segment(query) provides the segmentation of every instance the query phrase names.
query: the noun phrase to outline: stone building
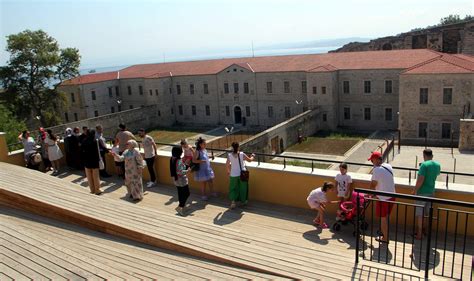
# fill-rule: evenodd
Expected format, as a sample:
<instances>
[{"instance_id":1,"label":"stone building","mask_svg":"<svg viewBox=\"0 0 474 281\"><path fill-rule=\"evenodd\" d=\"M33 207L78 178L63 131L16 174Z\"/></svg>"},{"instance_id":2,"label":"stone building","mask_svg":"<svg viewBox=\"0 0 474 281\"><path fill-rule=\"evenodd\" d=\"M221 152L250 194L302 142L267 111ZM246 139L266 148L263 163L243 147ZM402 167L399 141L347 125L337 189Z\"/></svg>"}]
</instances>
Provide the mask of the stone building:
<instances>
[{"instance_id":1,"label":"stone building","mask_svg":"<svg viewBox=\"0 0 474 281\"><path fill-rule=\"evenodd\" d=\"M454 54L458 53L474 55L474 20L464 22L434 27L403 33L397 35L374 39L369 42L351 42L332 52L374 51L381 50L414 49L429 49L446 53Z\"/></svg>"},{"instance_id":2,"label":"stone building","mask_svg":"<svg viewBox=\"0 0 474 281\"><path fill-rule=\"evenodd\" d=\"M169 125L176 123L192 125L208 125L231 124L261 129L275 125L309 109L318 109L320 116L320 128L333 130L343 128L367 131L377 129L401 129L403 138L416 142L425 138L418 130L428 120L429 137L445 141L445 130L458 130L460 116L471 112L474 72L474 57L466 55L451 55L425 49L415 50L396 50L380 52L357 52L227 59L136 65L114 72L83 75L64 82L61 88L69 99L69 109L63 114L66 122L151 105L156 105L154 114L160 118L160 124ZM428 87L428 104L418 104L418 91L425 93ZM441 95L450 95L451 103L440 103Z\"/></svg>"}]
</instances>

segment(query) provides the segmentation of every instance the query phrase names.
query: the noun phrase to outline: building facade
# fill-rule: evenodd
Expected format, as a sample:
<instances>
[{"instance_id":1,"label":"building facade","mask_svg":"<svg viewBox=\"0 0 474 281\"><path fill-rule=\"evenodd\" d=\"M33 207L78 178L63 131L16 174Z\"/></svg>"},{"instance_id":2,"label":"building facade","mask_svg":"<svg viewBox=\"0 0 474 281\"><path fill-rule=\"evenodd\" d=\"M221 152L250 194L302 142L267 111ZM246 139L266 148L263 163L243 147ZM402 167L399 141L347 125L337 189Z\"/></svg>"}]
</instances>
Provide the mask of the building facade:
<instances>
[{"instance_id":1,"label":"building facade","mask_svg":"<svg viewBox=\"0 0 474 281\"><path fill-rule=\"evenodd\" d=\"M426 135L419 130L427 130L430 139L446 140L447 130L454 131L459 130L459 119L470 114L473 95L474 57L463 55L450 55L428 50L399 50L397 51L336 53L327 54L247 58L137 65L113 72L84 75L65 82L61 87L68 98L69 107L64 114L64 121L68 122L150 105L157 105L157 115L163 124L211 125L230 124L254 128L264 128L273 126L309 109L317 109L320 113L320 122L323 129L333 130L340 128L368 131L378 129L401 130L403 138L416 142L424 139ZM428 101L417 102L426 96L428 90Z\"/></svg>"}]
</instances>

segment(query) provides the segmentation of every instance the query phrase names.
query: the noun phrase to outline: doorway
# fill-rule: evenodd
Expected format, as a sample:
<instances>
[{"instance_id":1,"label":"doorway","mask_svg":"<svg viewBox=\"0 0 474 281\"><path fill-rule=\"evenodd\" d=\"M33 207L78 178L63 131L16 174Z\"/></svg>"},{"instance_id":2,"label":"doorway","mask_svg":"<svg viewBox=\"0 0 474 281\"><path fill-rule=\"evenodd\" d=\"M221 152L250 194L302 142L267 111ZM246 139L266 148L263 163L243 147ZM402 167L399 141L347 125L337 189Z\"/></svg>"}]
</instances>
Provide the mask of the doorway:
<instances>
[{"instance_id":1,"label":"doorway","mask_svg":"<svg viewBox=\"0 0 474 281\"><path fill-rule=\"evenodd\" d=\"M235 106L234 109L234 120L236 124L241 124L242 122L242 111L240 107L239 106Z\"/></svg>"}]
</instances>

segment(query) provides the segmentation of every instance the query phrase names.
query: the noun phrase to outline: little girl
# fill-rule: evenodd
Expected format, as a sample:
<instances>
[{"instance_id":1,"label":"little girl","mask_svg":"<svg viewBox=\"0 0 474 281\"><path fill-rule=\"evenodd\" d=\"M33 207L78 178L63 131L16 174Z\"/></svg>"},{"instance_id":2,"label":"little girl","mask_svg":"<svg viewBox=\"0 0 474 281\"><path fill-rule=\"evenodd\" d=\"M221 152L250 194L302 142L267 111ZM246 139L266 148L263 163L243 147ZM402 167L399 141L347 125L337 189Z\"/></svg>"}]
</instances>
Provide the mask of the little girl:
<instances>
[{"instance_id":1,"label":"little girl","mask_svg":"<svg viewBox=\"0 0 474 281\"><path fill-rule=\"evenodd\" d=\"M182 150L184 153L182 161L183 159L183 161L188 167L192 165L192 162L193 156L195 152L193 148L187 143L186 139L182 139L180 143L181 145Z\"/></svg>"},{"instance_id":2,"label":"little girl","mask_svg":"<svg viewBox=\"0 0 474 281\"><path fill-rule=\"evenodd\" d=\"M170 160L170 173L178 192L178 196L179 204L176 210L180 216L185 216L185 210L184 210L186 202L190 194L187 175L188 170L186 165L181 158L183 151L181 147L176 146L172 148L172 156Z\"/></svg>"},{"instance_id":3,"label":"little girl","mask_svg":"<svg viewBox=\"0 0 474 281\"><path fill-rule=\"evenodd\" d=\"M328 225L324 221L324 214L326 207L326 203L335 203L333 202L329 202L327 198L326 193L330 190L334 188L334 184L330 182L325 182L322 187L317 188L311 191L307 198L307 201L310 208L316 210L318 213L313 222L313 223L322 228L328 228ZM339 201L334 201L337 202Z\"/></svg>"},{"instance_id":4,"label":"little girl","mask_svg":"<svg viewBox=\"0 0 474 281\"><path fill-rule=\"evenodd\" d=\"M206 194L206 186L208 185L212 196L217 198L217 193L213 192L213 183L214 173L211 167L208 153L206 149L206 141L200 137L196 143L196 150L192 162L199 165L199 169L194 173L194 177L195 181L201 183L201 200L206 201L208 200L208 196ZM214 159L213 155L211 159Z\"/></svg>"}]
</instances>

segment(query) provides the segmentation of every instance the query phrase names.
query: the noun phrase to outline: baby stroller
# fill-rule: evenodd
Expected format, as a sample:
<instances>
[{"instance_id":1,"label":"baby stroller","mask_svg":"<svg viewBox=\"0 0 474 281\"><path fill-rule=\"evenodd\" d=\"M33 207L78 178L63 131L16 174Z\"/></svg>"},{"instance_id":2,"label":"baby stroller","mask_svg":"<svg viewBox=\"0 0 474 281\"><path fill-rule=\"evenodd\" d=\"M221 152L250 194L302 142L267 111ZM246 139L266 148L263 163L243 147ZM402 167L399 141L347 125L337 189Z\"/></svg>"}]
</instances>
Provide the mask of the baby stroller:
<instances>
[{"instance_id":1,"label":"baby stroller","mask_svg":"<svg viewBox=\"0 0 474 281\"><path fill-rule=\"evenodd\" d=\"M366 194L361 193L353 192L351 197L351 201L345 201L340 203L339 208L337 212L336 221L331 228L335 231L340 231L342 225L347 225L347 223L351 223L354 227L353 235L355 235L355 227L357 227L357 217L360 216L360 222L359 229L363 231L367 230L368 224L365 219L365 211L368 207L371 200L366 199ZM359 213L357 213L357 198L359 198L359 202L360 206Z\"/></svg>"}]
</instances>

